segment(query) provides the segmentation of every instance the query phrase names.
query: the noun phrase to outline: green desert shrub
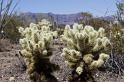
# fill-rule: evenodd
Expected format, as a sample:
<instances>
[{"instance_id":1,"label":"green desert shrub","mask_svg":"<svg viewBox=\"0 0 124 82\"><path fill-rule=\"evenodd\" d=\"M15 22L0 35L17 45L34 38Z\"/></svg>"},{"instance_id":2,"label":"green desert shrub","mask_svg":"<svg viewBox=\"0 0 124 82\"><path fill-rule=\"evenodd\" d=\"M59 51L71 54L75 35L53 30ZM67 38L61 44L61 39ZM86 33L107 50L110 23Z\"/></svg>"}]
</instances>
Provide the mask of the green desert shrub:
<instances>
[{"instance_id":1,"label":"green desert shrub","mask_svg":"<svg viewBox=\"0 0 124 82\"><path fill-rule=\"evenodd\" d=\"M18 32L18 28L16 27L22 26L23 26L23 25L20 19L19 20L17 16L14 16L9 19L4 21L8 21L7 24L6 23L4 30L3 28L4 33L4 37L8 39L10 39L11 42L16 43L17 43L20 37L20 33Z\"/></svg>"},{"instance_id":2,"label":"green desert shrub","mask_svg":"<svg viewBox=\"0 0 124 82\"><path fill-rule=\"evenodd\" d=\"M51 75L51 73L56 67L56 65L52 64L51 64L49 60L51 55L52 55L52 51L51 47L53 39L53 37L57 36L56 32L51 31L49 27L51 26L50 22L44 19L42 21L37 24L31 23L29 27L25 28L20 27L19 30L20 34L21 32L22 38L21 40L20 38L20 43L22 47L21 53L23 56L26 62L27 67L27 71L31 80L33 80L35 82L54 82L58 81Z\"/></svg>"},{"instance_id":3,"label":"green desert shrub","mask_svg":"<svg viewBox=\"0 0 124 82\"><path fill-rule=\"evenodd\" d=\"M123 56L124 52L124 29L119 26L119 24L115 24L117 23L113 24L110 24L110 28L107 28L106 31L107 37L110 39L111 45L108 49L107 47L106 53L110 54L110 58L109 59L104 66L104 67L108 69L105 70L121 75L123 74L124 67L124 63L123 65L124 62L123 60L124 58L124 54Z\"/></svg>"},{"instance_id":4,"label":"green desert shrub","mask_svg":"<svg viewBox=\"0 0 124 82\"><path fill-rule=\"evenodd\" d=\"M106 37L105 33L105 29L103 28L99 28L99 30L93 30L95 29L91 26L87 26L83 27L83 26L84 25L75 23L72 28L68 25L65 27L64 34L62 36L62 41L65 42L66 42L66 46L63 50L62 56L65 58L65 63L70 67L73 69L72 75L69 79L70 82L93 82L95 81L92 75L93 70L95 70L103 65L105 61L109 58L109 55L103 52L109 45L110 47L110 42L108 38Z\"/></svg>"},{"instance_id":5,"label":"green desert shrub","mask_svg":"<svg viewBox=\"0 0 124 82\"><path fill-rule=\"evenodd\" d=\"M113 53L124 54L124 29L116 27L117 26L112 26L109 33L110 34L110 38L112 46L112 49Z\"/></svg>"}]
</instances>

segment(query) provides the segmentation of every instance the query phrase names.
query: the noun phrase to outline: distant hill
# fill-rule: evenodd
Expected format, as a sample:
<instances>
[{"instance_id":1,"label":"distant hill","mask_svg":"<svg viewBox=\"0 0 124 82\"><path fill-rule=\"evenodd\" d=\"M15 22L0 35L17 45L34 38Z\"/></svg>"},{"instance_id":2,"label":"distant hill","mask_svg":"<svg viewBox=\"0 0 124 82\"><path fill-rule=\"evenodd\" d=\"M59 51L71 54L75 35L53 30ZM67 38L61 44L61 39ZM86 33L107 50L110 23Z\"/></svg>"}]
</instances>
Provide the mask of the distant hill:
<instances>
[{"instance_id":1,"label":"distant hill","mask_svg":"<svg viewBox=\"0 0 124 82\"><path fill-rule=\"evenodd\" d=\"M82 18L81 13L71 14L60 14L46 13L34 13L29 12L25 13L21 13L19 16L21 20L23 20L24 23L28 25L29 23L34 22L35 23L41 20L42 19L47 19L51 21L55 20L53 21L56 22L58 24L65 24L63 25L68 24L72 25L70 24L72 24L78 19ZM98 17L98 18L110 21L114 21L113 17L111 16L107 16L105 17Z\"/></svg>"},{"instance_id":2,"label":"distant hill","mask_svg":"<svg viewBox=\"0 0 124 82\"><path fill-rule=\"evenodd\" d=\"M66 15L62 14L49 14L50 16L54 16L53 17L56 23L57 22L59 24L72 24L78 19L82 16L81 15L80 13L75 13L77 14L64 14Z\"/></svg>"},{"instance_id":3,"label":"distant hill","mask_svg":"<svg viewBox=\"0 0 124 82\"><path fill-rule=\"evenodd\" d=\"M106 16L104 17L100 17L98 18L102 19L109 21L112 21L112 23L115 19L111 16Z\"/></svg>"}]
</instances>

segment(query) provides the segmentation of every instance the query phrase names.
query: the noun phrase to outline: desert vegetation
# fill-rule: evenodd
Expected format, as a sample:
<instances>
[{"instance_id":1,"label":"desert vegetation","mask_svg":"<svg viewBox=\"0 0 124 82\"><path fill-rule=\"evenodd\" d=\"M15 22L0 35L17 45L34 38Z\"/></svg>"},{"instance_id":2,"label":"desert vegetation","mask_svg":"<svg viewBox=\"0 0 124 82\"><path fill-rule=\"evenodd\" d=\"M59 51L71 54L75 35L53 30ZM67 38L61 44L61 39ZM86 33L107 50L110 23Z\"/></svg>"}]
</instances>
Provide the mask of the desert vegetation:
<instances>
[{"instance_id":1,"label":"desert vegetation","mask_svg":"<svg viewBox=\"0 0 124 82\"><path fill-rule=\"evenodd\" d=\"M27 15L23 14L18 14L15 9L19 2L14 3L13 0L6 1L0 0L0 78L1 82L124 82L124 18L123 20L124 12L124 3L117 0L115 4L117 8L116 14L111 17L106 19L103 17L96 17L89 12L82 12L77 15L71 15L69 19L75 19L71 23L68 21L69 15L65 16L66 15L55 15L50 13L46 14L31 14L33 13Z\"/></svg>"}]
</instances>

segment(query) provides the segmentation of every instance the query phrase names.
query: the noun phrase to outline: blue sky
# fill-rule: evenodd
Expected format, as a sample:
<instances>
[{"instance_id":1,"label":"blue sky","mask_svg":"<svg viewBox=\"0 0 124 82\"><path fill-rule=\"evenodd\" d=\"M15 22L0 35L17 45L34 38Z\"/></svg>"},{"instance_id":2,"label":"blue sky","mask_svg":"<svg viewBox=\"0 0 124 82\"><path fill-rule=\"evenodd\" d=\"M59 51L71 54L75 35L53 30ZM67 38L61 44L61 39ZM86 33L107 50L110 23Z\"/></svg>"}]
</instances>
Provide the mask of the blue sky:
<instances>
[{"instance_id":1,"label":"blue sky","mask_svg":"<svg viewBox=\"0 0 124 82\"><path fill-rule=\"evenodd\" d=\"M21 0L21 1L18 6L17 9L20 12L39 12L37 13L41 12L44 13L51 12L57 14L68 14L82 12L89 12L93 14L95 16L104 16L106 11L108 11L107 14L107 15L114 14L116 10L116 6L115 4L116 0ZM16 1L18 0L14 0Z\"/></svg>"}]
</instances>

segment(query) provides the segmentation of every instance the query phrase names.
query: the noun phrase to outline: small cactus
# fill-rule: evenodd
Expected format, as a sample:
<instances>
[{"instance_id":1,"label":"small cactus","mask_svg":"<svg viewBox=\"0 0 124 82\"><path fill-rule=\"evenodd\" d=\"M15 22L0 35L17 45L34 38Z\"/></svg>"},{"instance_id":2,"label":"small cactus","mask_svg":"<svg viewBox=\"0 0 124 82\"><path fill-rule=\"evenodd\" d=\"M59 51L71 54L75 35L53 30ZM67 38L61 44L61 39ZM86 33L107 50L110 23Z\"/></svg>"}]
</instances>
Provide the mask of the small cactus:
<instances>
[{"instance_id":1,"label":"small cactus","mask_svg":"<svg viewBox=\"0 0 124 82\"><path fill-rule=\"evenodd\" d=\"M51 73L53 69L54 65L50 63L49 59L52 54L51 45L52 41L54 36L57 36L57 33L56 32L52 32L50 29L51 23L44 19L42 21L37 24L31 23L29 27L25 28L20 27L19 30L19 31L21 34L23 38L21 40L20 38L20 43L22 47L22 48L21 52L24 57L24 58L26 62L27 68L27 72L28 72L31 79L32 80L35 82L48 82L48 79L47 78L51 77L49 76L54 77L51 74Z\"/></svg>"},{"instance_id":2,"label":"small cactus","mask_svg":"<svg viewBox=\"0 0 124 82\"><path fill-rule=\"evenodd\" d=\"M105 35L105 29L101 28L100 27L98 31L94 30L94 28L90 26L86 26L84 27L82 26L84 25L75 23L72 28L68 25L65 27L64 34L62 36L62 41L65 42L66 42L67 46L63 50L62 56L64 57L66 62L65 63L69 66L74 69L75 74L77 74L76 78L74 74L73 73L71 81L69 82L94 82L93 76L91 75L92 71L102 66L104 63L109 57L109 55L102 52L106 47L110 45L110 41L109 40Z\"/></svg>"}]
</instances>

